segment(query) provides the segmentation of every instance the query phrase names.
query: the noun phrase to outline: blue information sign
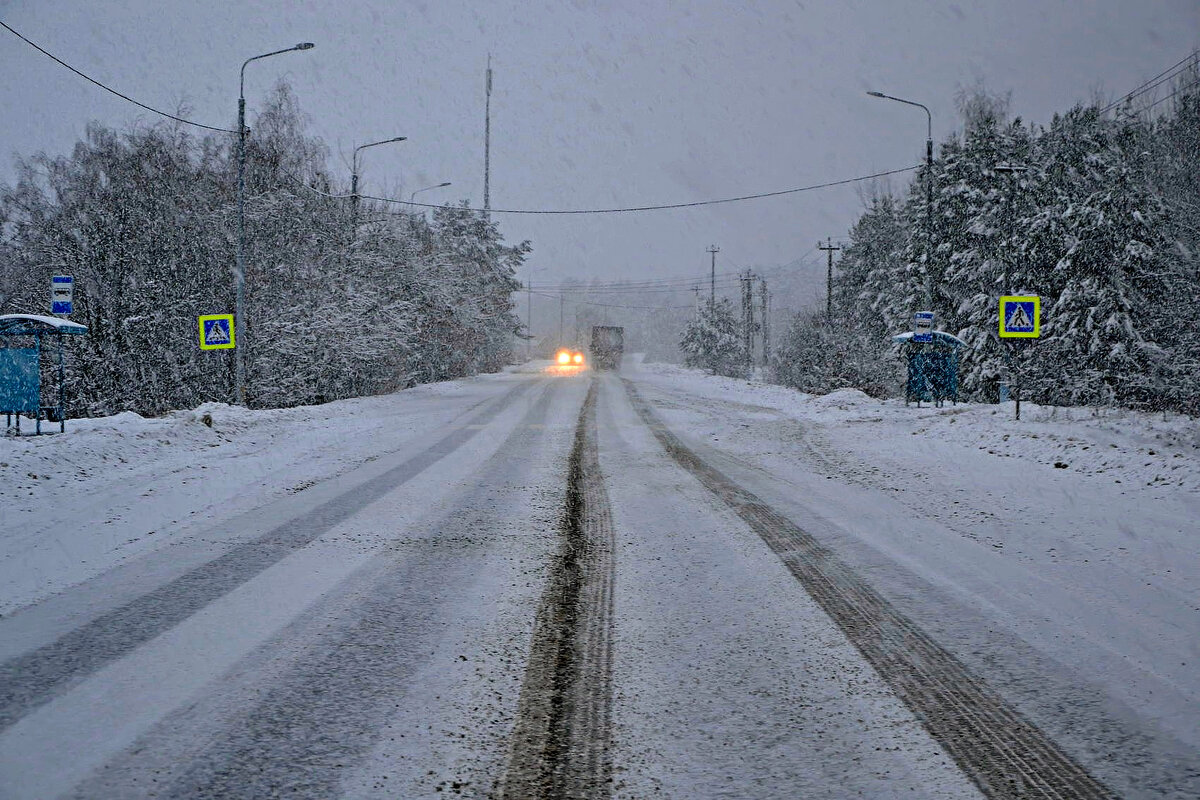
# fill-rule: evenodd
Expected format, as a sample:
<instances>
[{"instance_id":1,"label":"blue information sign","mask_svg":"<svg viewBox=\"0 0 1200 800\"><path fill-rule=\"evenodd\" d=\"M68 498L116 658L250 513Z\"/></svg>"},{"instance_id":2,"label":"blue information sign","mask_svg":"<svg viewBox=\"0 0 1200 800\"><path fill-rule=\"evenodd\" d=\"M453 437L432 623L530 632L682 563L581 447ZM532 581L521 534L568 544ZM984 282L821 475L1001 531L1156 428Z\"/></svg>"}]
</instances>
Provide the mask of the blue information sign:
<instances>
[{"instance_id":1,"label":"blue information sign","mask_svg":"<svg viewBox=\"0 0 1200 800\"><path fill-rule=\"evenodd\" d=\"M57 275L52 277L51 290L51 314L71 314L73 307L73 276L68 276Z\"/></svg>"},{"instance_id":2,"label":"blue information sign","mask_svg":"<svg viewBox=\"0 0 1200 800\"><path fill-rule=\"evenodd\" d=\"M931 342L933 339L932 333L934 318L934 313L928 311L914 312L914 333L912 339L915 342Z\"/></svg>"},{"instance_id":3,"label":"blue information sign","mask_svg":"<svg viewBox=\"0 0 1200 800\"><path fill-rule=\"evenodd\" d=\"M200 348L205 349L230 349L235 347L233 320L233 315L207 315L199 317L200 335Z\"/></svg>"},{"instance_id":4,"label":"blue information sign","mask_svg":"<svg viewBox=\"0 0 1200 800\"><path fill-rule=\"evenodd\" d=\"M999 333L1000 337L1039 338L1040 330L1040 296L1006 296L1000 298Z\"/></svg>"}]
</instances>

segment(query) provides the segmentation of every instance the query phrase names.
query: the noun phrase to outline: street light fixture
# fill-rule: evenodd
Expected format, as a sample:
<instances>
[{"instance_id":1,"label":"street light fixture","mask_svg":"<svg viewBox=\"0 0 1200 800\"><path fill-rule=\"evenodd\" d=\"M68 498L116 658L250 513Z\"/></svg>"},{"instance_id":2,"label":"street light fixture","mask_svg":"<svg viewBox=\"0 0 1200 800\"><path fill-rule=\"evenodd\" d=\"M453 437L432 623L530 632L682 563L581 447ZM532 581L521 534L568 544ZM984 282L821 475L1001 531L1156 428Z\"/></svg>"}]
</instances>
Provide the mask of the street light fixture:
<instances>
[{"instance_id":1,"label":"street light fixture","mask_svg":"<svg viewBox=\"0 0 1200 800\"><path fill-rule=\"evenodd\" d=\"M410 204L414 201L415 197L418 193L433 189L448 187L452 185L451 182L444 182L442 183L426 187L413 191L410 195Z\"/></svg>"},{"instance_id":2,"label":"street light fixture","mask_svg":"<svg viewBox=\"0 0 1200 800\"><path fill-rule=\"evenodd\" d=\"M892 96L876 91L867 91L869 96L886 99L922 108L927 115L926 168L926 219L927 231L925 277L925 304L928 310L932 310L932 288L931 277L933 238L932 211L933 199L933 154L932 131L932 118L930 110L921 103Z\"/></svg>"},{"instance_id":3,"label":"street light fixture","mask_svg":"<svg viewBox=\"0 0 1200 800\"><path fill-rule=\"evenodd\" d=\"M252 57L243 62L240 70L238 112L238 180L237 195L238 217L238 237L236 255L235 284L236 305L234 326L235 340L239 343L235 350L235 403L246 406L245 387L245 352L247 344L244 316L244 291L245 275L244 252L245 248L244 187L246 129L245 124L244 78L246 66L253 61L288 52L312 49L315 45L310 42L303 42L294 46Z\"/></svg>"},{"instance_id":4,"label":"street light fixture","mask_svg":"<svg viewBox=\"0 0 1200 800\"><path fill-rule=\"evenodd\" d=\"M405 141L407 137L399 136L362 145L355 148L352 155L352 190L351 188L353 211L353 219L357 220L357 211L359 202L358 189L358 154L360 150L371 147L384 144Z\"/></svg>"},{"instance_id":5,"label":"street light fixture","mask_svg":"<svg viewBox=\"0 0 1200 800\"><path fill-rule=\"evenodd\" d=\"M1023 173L1029 170L1028 166L1008 164L997 164L992 168L996 172L1011 175ZM1002 292L1006 294L1010 291L1009 282L1009 265L1010 259L1006 257L1004 260L1004 271ZM1015 187L1011 187L1008 196L1007 209L1010 221L1013 213L1013 203L1015 192Z\"/></svg>"}]
</instances>

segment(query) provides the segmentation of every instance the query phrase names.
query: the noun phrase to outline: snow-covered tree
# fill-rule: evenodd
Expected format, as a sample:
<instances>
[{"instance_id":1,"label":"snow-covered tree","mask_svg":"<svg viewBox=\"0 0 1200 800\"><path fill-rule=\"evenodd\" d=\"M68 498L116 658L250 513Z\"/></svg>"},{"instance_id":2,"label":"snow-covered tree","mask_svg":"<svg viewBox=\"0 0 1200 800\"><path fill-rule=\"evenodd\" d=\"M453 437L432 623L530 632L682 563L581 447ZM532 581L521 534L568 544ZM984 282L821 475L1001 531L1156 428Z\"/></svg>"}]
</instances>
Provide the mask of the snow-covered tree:
<instances>
[{"instance_id":1,"label":"snow-covered tree","mask_svg":"<svg viewBox=\"0 0 1200 800\"><path fill-rule=\"evenodd\" d=\"M688 323L680 344L687 366L705 368L713 373L734 377L743 375L747 364L744 341L731 301L722 297L715 304L703 306L697 315Z\"/></svg>"}]
</instances>

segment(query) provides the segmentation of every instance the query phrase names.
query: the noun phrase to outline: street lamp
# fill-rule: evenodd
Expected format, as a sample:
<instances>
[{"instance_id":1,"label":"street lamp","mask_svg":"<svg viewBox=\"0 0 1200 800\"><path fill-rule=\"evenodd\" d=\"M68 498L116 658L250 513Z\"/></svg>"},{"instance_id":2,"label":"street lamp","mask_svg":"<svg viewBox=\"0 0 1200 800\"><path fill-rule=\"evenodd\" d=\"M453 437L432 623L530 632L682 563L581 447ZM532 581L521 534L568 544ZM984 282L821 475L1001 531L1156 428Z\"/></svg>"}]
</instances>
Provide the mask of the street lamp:
<instances>
[{"instance_id":1,"label":"street lamp","mask_svg":"<svg viewBox=\"0 0 1200 800\"><path fill-rule=\"evenodd\" d=\"M1020 420L1021 363L1014 363L1012 352L1016 347L1016 343L1006 339L1002 345L1006 365L1013 380L1015 407L1015 419ZM995 172L1014 176L1029 171L1029 166L1004 163L993 166ZM1010 259L1007 250L1004 257L1003 274L1003 282L1001 290L1001 296L1007 295L1011 292L1009 271ZM1015 176L1009 189L1006 205L1009 226L1011 229L1014 216L1013 208L1016 191L1015 192Z\"/></svg>"},{"instance_id":2,"label":"street lamp","mask_svg":"<svg viewBox=\"0 0 1200 800\"><path fill-rule=\"evenodd\" d=\"M923 109L927 115L926 168L926 217L927 227L925 295L925 304L928 310L932 310L932 291L931 276L933 240L932 210L933 200L933 163L932 118L929 109L923 104L873 91L867 91L868 95L919 107Z\"/></svg>"},{"instance_id":3,"label":"street lamp","mask_svg":"<svg viewBox=\"0 0 1200 800\"><path fill-rule=\"evenodd\" d=\"M246 66L253 61L288 52L313 49L314 43L303 42L294 46L249 58L241 65L239 85L238 118L238 181L237 194L238 216L238 237L236 254L235 287L236 302L234 331L235 339L239 343L235 350L235 403L246 406L245 387L245 360L244 355L247 344L244 316L244 294L245 272L244 255L245 243L244 194L245 150L246 129L245 122L244 78Z\"/></svg>"},{"instance_id":4,"label":"street lamp","mask_svg":"<svg viewBox=\"0 0 1200 800\"><path fill-rule=\"evenodd\" d=\"M452 185L451 182L444 182L439 184L425 187L414 191L410 194L410 203L413 203L415 197L418 193L433 189L448 187Z\"/></svg>"},{"instance_id":5,"label":"street lamp","mask_svg":"<svg viewBox=\"0 0 1200 800\"><path fill-rule=\"evenodd\" d=\"M1003 174L1014 175L1026 172L1030 169L1028 166L1010 164L997 164L993 168L994 171ZM1004 272L1003 279L1002 294L1007 294L1011 288L1009 285L1009 264L1010 260L1006 255L1004 262ZM1009 187L1007 202L1007 208L1010 224L1013 216L1013 205L1015 193L1015 185Z\"/></svg>"},{"instance_id":6,"label":"street lamp","mask_svg":"<svg viewBox=\"0 0 1200 800\"><path fill-rule=\"evenodd\" d=\"M351 188L352 200L353 218L356 222L359 199L357 188L358 184L358 154L360 150L375 146L389 143L405 141L407 137L399 136L362 145L355 148L352 155L352 190Z\"/></svg>"}]
</instances>

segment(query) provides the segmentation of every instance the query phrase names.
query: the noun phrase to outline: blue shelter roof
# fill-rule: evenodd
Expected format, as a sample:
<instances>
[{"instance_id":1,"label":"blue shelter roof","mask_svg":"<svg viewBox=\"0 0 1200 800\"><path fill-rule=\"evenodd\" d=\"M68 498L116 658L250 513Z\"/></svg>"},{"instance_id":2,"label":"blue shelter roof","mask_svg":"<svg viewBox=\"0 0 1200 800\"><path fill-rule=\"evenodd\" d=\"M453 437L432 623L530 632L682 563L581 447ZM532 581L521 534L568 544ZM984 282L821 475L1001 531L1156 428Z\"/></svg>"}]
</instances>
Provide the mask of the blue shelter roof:
<instances>
[{"instance_id":1,"label":"blue shelter roof","mask_svg":"<svg viewBox=\"0 0 1200 800\"><path fill-rule=\"evenodd\" d=\"M940 343L964 347L968 344L954 335L942 331L932 331L931 333L934 339ZM912 330L892 337L893 341L902 343L911 341L914 335Z\"/></svg>"},{"instance_id":2,"label":"blue shelter roof","mask_svg":"<svg viewBox=\"0 0 1200 800\"><path fill-rule=\"evenodd\" d=\"M85 334L88 329L84 325L60 318L36 315L20 314L0 315L0 335L32 335L54 333L77 335Z\"/></svg>"}]
</instances>

